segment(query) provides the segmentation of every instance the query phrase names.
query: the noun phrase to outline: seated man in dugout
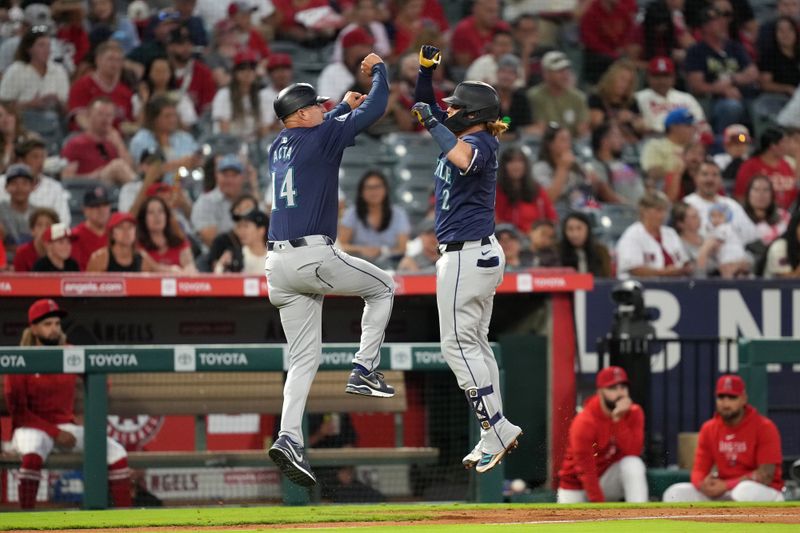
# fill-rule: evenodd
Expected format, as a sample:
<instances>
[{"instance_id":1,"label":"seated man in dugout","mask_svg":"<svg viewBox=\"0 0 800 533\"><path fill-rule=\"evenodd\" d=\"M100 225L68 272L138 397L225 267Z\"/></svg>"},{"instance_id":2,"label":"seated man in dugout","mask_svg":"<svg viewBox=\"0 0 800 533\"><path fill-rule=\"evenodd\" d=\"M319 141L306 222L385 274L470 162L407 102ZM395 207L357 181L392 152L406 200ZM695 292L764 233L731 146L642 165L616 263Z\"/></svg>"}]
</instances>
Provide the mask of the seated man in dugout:
<instances>
[{"instance_id":1,"label":"seated man in dugout","mask_svg":"<svg viewBox=\"0 0 800 533\"><path fill-rule=\"evenodd\" d=\"M748 399L742 378L735 375L724 375L719 378L716 388L716 413L712 419L704 423L699 434L690 483L679 483L671 486L664 492L663 501L668 502L728 501L747 502L767 502L784 501L781 468L782 463L781 440L775 424L747 403Z\"/></svg>"}]
</instances>

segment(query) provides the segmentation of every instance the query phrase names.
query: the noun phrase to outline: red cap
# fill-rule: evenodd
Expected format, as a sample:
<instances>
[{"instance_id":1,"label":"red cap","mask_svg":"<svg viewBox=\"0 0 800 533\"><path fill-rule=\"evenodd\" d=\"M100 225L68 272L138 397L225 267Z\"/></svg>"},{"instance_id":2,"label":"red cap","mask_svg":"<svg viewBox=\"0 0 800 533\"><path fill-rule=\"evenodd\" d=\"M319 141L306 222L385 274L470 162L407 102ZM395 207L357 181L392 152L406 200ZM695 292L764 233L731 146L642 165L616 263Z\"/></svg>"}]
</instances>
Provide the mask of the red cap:
<instances>
[{"instance_id":1,"label":"red cap","mask_svg":"<svg viewBox=\"0 0 800 533\"><path fill-rule=\"evenodd\" d=\"M249 49L245 48L236 53L233 59L234 67L237 67L243 64L254 64L258 63L259 58L254 52Z\"/></svg>"},{"instance_id":2,"label":"red cap","mask_svg":"<svg viewBox=\"0 0 800 533\"><path fill-rule=\"evenodd\" d=\"M655 57L650 60L648 67L648 73L657 75L672 74L675 72L675 66L673 61L667 57L661 56L659 57Z\"/></svg>"},{"instance_id":3,"label":"red cap","mask_svg":"<svg viewBox=\"0 0 800 533\"><path fill-rule=\"evenodd\" d=\"M269 57L267 65L267 69L271 70L279 68L291 68L293 65L292 58L289 54L283 53L272 53Z\"/></svg>"},{"instance_id":4,"label":"red cap","mask_svg":"<svg viewBox=\"0 0 800 533\"><path fill-rule=\"evenodd\" d=\"M55 301L51 299L39 299L30 306L28 313L29 324L34 324L50 316L56 316L63 317L67 315L66 312L60 309Z\"/></svg>"},{"instance_id":5,"label":"red cap","mask_svg":"<svg viewBox=\"0 0 800 533\"><path fill-rule=\"evenodd\" d=\"M163 192L171 192L172 188L171 186L163 182L157 182L150 185L146 190L146 197L151 197Z\"/></svg>"},{"instance_id":6,"label":"red cap","mask_svg":"<svg viewBox=\"0 0 800 533\"><path fill-rule=\"evenodd\" d=\"M374 37L367 31L361 27L357 27L345 34L342 39L342 47L346 49L358 45L363 45L372 46L375 41Z\"/></svg>"},{"instance_id":7,"label":"red cap","mask_svg":"<svg viewBox=\"0 0 800 533\"><path fill-rule=\"evenodd\" d=\"M126 212L117 212L113 213L108 223L108 230L110 231L120 224L124 222L130 222L136 225L136 220L130 213Z\"/></svg>"},{"instance_id":8,"label":"red cap","mask_svg":"<svg viewBox=\"0 0 800 533\"><path fill-rule=\"evenodd\" d=\"M74 235L66 224L60 223L53 224L45 230L42 237L43 241L49 243L63 238L67 238L73 241L77 240L77 235Z\"/></svg>"},{"instance_id":9,"label":"red cap","mask_svg":"<svg viewBox=\"0 0 800 533\"><path fill-rule=\"evenodd\" d=\"M245 0L235 0L228 5L227 11L229 16L233 16L241 11L248 12L252 12L258 10L257 6L254 5Z\"/></svg>"},{"instance_id":10,"label":"red cap","mask_svg":"<svg viewBox=\"0 0 800 533\"><path fill-rule=\"evenodd\" d=\"M736 396L742 396L745 392L745 384L741 377L737 375L728 374L720 377L717 382L716 389L716 395L723 395L721 394Z\"/></svg>"},{"instance_id":11,"label":"red cap","mask_svg":"<svg viewBox=\"0 0 800 533\"><path fill-rule=\"evenodd\" d=\"M626 371L622 368L618 366L612 366L605 368L598 373L596 377L596 384L597 388L607 388L612 387L620 383L628 383L628 377Z\"/></svg>"}]
</instances>

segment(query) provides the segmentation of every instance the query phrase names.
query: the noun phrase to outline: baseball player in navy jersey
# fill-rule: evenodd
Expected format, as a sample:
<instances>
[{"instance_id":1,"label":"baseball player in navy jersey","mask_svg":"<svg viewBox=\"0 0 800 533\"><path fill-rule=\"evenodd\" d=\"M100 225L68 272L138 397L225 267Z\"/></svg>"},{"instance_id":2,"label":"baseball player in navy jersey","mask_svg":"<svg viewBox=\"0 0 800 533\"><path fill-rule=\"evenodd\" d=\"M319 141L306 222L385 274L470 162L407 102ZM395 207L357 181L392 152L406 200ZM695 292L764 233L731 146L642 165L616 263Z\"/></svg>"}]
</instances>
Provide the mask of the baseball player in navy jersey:
<instances>
[{"instance_id":1,"label":"baseball player in navy jersey","mask_svg":"<svg viewBox=\"0 0 800 533\"><path fill-rule=\"evenodd\" d=\"M420 49L420 66L412 111L442 149L435 170L435 222L441 257L437 262L437 300L442 351L481 426L481 440L462 461L466 468L474 467L481 474L496 466L510 450L516 447L522 430L503 416L498 367L487 338L495 290L502 280L505 261L504 254L494 235L498 135L508 127L498 119L500 110L498 95L492 87L482 82L466 81L457 86L452 96L444 99L448 106L446 112L436 105L432 83L432 73L440 61L440 50L427 44Z\"/></svg>"},{"instance_id":2,"label":"baseball player in navy jersey","mask_svg":"<svg viewBox=\"0 0 800 533\"><path fill-rule=\"evenodd\" d=\"M324 296L330 294L360 296L365 302L361 323L361 341L345 391L352 394L382 397L393 397L394 389L386 384L381 373L376 371L380 358L380 348L392 309L394 286L392 278L382 270L363 260L352 257L333 246L337 236L339 168L344 150L355 143L355 137L383 116L387 106L389 92L386 67L380 57L371 53L361 63L362 72L372 76L372 88L367 96L349 92L343 101L326 114L322 105L328 98L318 96L312 85L300 83L289 86L279 93L274 103L275 112L285 126L270 147L269 160L273 194L268 246L269 252L265 265L270 301L279 309L282 325L288 341L289 368L284 390L284 399L279 436L269 451L269 456L291 481L306 487L316 485L316 479L305 455L301 425L308 393L321 360L321 316Z\"/></svg>"}]
</instances>

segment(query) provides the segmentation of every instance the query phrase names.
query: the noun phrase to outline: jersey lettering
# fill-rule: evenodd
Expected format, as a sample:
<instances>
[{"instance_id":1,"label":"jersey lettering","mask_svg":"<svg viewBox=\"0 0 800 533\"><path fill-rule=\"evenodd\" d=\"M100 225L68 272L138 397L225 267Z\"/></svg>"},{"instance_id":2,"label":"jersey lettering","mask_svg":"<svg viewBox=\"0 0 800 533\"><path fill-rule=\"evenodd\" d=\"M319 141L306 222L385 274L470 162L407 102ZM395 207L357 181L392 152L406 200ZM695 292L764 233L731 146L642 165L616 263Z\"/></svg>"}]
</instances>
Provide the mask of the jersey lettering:
<instances>
[{"instance_id":1,"label":"jersey lettering","mask_svg":"<svg viewBox=\"0 0 800 533\"><path fill-rule=\"evenodd\" d=\"M438 161L435 173L436 178L440 179L447 183L447 184L451 184L452 182L451 168L445 163L447 163L445 159L440 158Z\"/></svg>"},{"instance_id":2,"label":"jersey lettering","mask_svg":"<svg viewBox=\"0 0 800 533\"><path fill-rule=\"evenodd\" d=\"M286 199L286 207L291 208L296 207L295 197L297 196L297 192L294 186L293 173L293 167L289 167L280 185L278 197L280 199ZM272 202L272 210L274 211L278 209L277 205L276 192L279 188L276 188L276 174L273 170L271 174L273 195Z\"/></svg>"}]
</instances>

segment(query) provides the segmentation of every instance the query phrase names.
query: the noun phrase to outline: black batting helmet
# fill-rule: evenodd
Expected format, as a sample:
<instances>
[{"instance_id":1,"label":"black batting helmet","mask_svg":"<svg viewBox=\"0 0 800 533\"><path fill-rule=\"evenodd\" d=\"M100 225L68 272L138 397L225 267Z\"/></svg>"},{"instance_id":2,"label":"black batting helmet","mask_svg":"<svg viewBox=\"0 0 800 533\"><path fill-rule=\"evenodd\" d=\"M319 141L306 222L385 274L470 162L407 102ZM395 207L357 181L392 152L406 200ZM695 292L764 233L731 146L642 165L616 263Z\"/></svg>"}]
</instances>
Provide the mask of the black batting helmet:
<instances>
[{"instance_id":1,"label":"black batting helmet","mask_svg":"<svg viewBox=\"0 0 800 533\"><path fill-rule=\"evenodd\" d=\"M460 108L458 112L444 121L445 126L457 133L466 129L472 125L495 121L500 115L500 104L497 92L491 85L477 81L464 81L457 86L452 96L442 99L451 106Z\"/></svg>"},{"instance_id":2,"label":"black batting helmet","mask_svg":"<svg viewBox=\"0 0 800 533\"><path fill-rule=\"evenodd\" d=\"M312 85L305 83L295 83L281 90L274 102L274 110L278 118L282 120L298 110L310 106L327 102L330 98L318 96L315 89Z\"/></svg>"}]
</instances>

